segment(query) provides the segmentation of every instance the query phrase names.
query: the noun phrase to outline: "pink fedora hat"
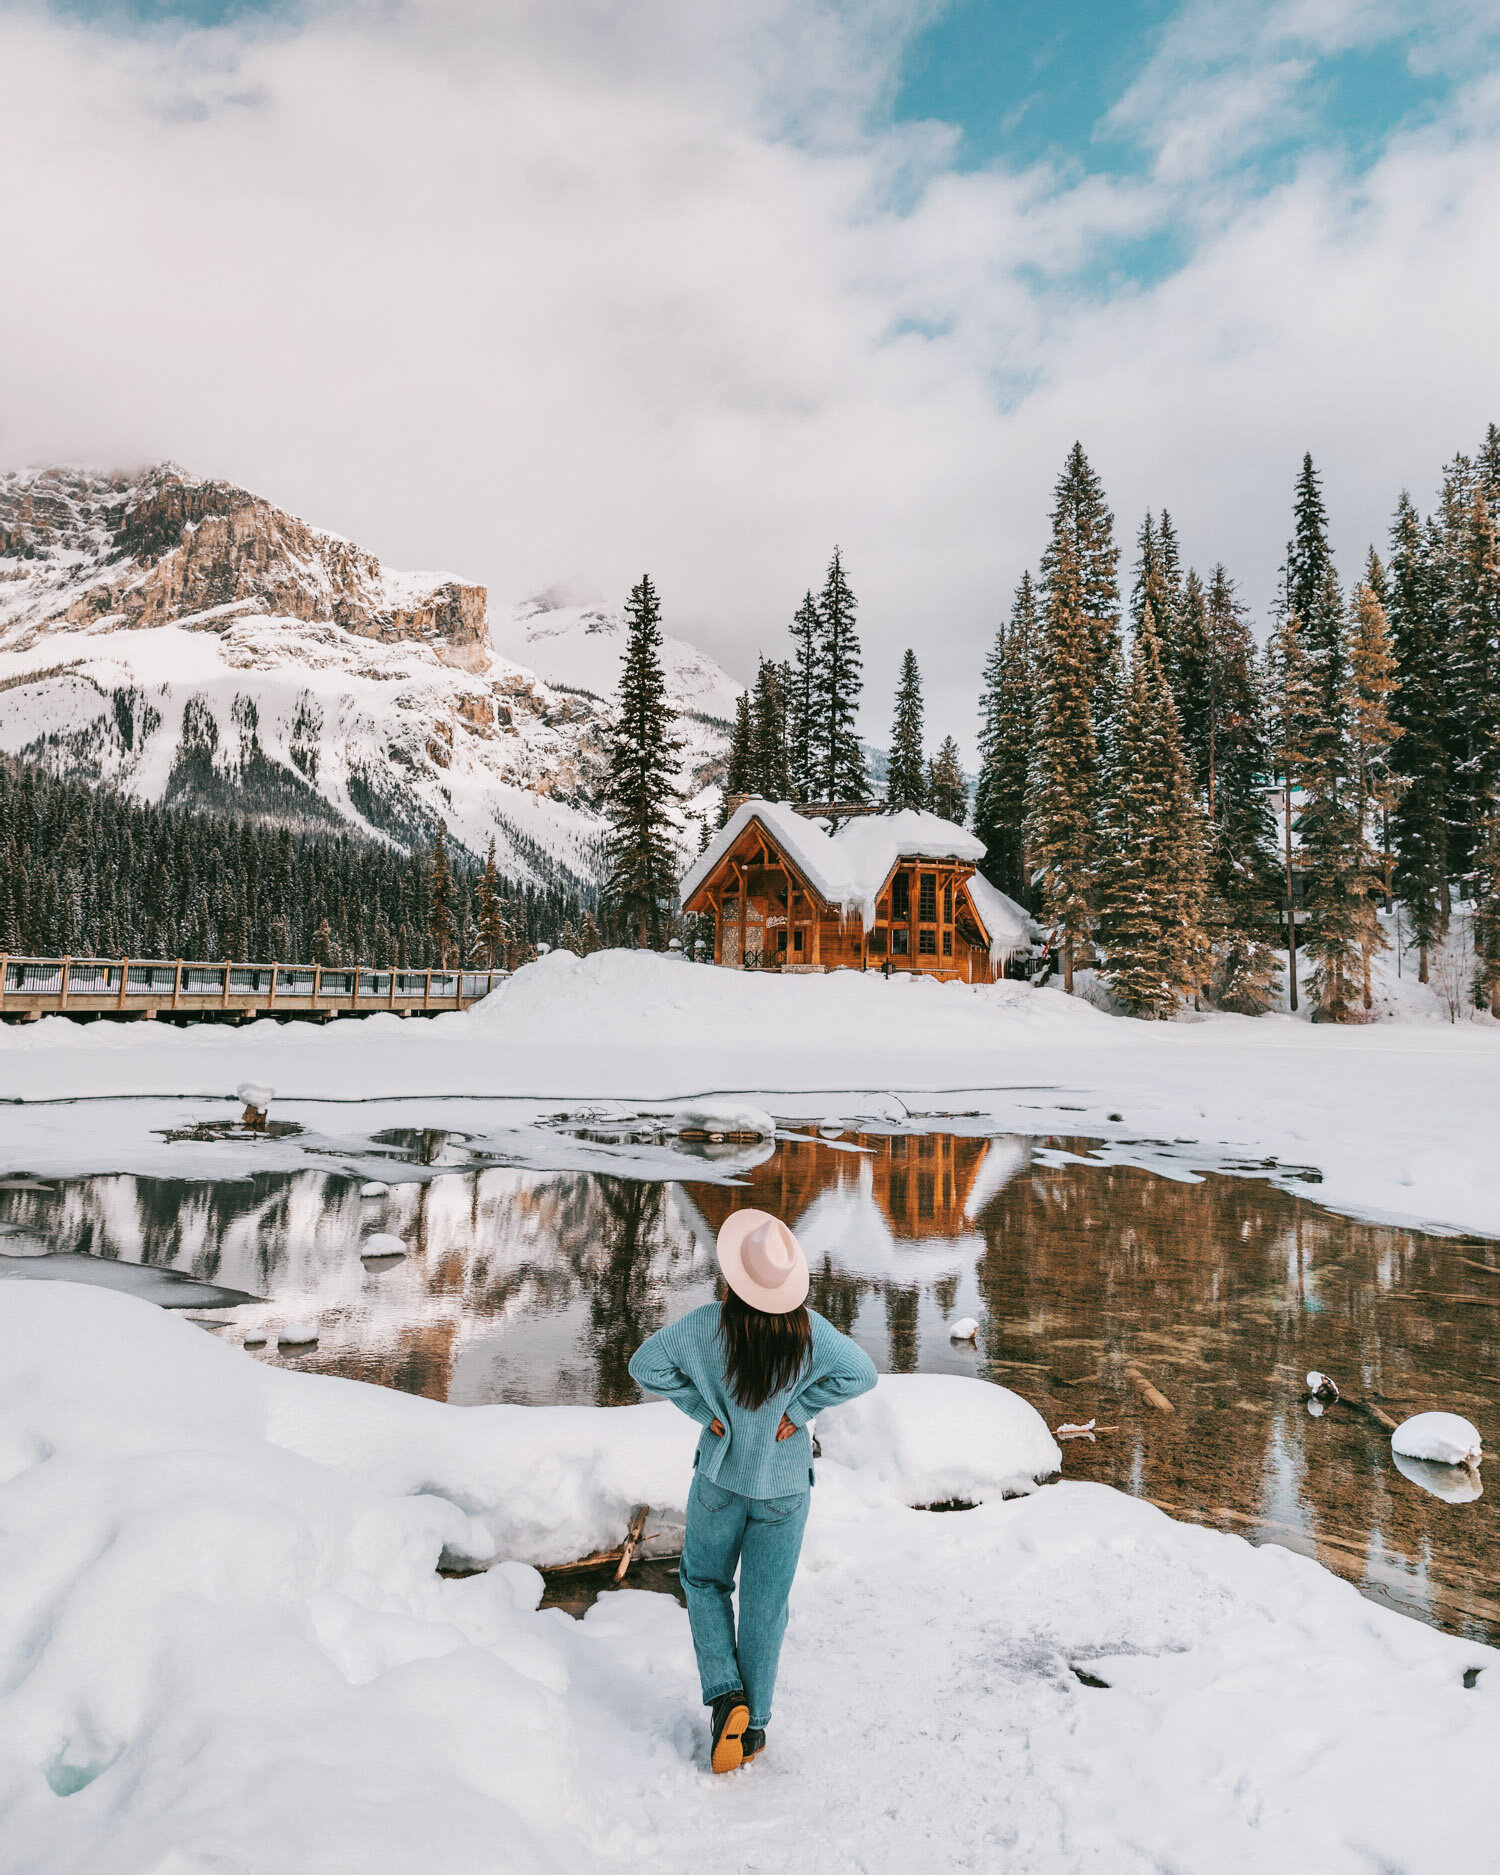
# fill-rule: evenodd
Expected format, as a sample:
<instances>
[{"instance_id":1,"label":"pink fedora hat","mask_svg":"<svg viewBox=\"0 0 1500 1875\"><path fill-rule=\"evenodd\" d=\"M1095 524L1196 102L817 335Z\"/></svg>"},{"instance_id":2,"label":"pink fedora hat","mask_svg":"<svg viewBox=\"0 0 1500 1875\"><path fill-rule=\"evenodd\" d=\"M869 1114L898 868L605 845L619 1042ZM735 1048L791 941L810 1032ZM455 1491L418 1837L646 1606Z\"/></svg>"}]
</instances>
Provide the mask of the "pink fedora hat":
<instances>
[{"instance_id":1,"label":"pink fedora hat","mask_svg":"<svg viewBox=\"0 0 1500 1875\"><path fill-rule=\"evenodd\" d=\"M717 1239L717 1259L728 1286L745 1302L766 1313L788 1313L805 1303L810 1280L806 1257L792 1232L778 1218L753 1208L734 1211L722 1226Z\"/></svg>"}]
</instances>

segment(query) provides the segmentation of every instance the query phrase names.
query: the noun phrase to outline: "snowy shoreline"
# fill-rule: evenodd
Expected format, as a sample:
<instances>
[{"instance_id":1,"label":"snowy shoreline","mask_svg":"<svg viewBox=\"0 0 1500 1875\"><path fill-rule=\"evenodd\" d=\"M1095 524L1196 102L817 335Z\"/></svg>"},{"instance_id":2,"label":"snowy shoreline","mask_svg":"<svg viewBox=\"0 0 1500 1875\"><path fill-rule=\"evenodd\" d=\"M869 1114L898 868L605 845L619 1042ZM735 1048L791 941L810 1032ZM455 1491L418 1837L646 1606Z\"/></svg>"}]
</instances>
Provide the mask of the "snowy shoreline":
<instances>
[{"instance_id":1,"label":"snowy shoreline","mask_svg":"<svg viewBox=\"0 0 1500 1875\"><path fill-rule=\"evenodd\" d=\"M633 1500L680 1514L694 1429L667 1407L462 1409L348 1381L274 1370L139 1301L64 1284L17 1285L0 1314L0 1870L6 1875L220 1875L533 1871L678 1875L716 1866L802 1871L979 1867L1140 1875L1163 1868L1478 1875L1490 1866L1500 1804L1491 1772L1500 1738L1500 1653L1383 1610L1308 1559L1182 1523L1104 1486L1061 1483L1006 1502L997 1494L1056 1450L1028 1407L987 1383L932 1375L882 1382L863 1417L830 1415L768 1757L735 1780L708 1777L686 1616L669 1596L629 1591L603 1598L582 1622L535 1608L541 1580L519 1559L456 1582L435 1573L444 1551L536 1557L618 1536ZM928 1493L984 1498L977 1510L937 1517L909 1508Z\"/></svg>"},{"instance_id":2,"label":"snowy shoreline","mask_svg":"<svg viewBox=\"0 0 1500 1875\"><path fill-rule=\"evenodd\" d=\"M1332 1208L1386 1221L1500 1236L1500 1025L1407 1019L1351 1028L1316 1027L1279 1014L1254 1019L1217 1015L1166 1025L1116 1019L1082 1001L1008 982L982 989L846 973L823 977L753 977L639 953L605 952L583 961L559 952L523 971L473 1011L419 1023L384 1015L320 1028L262 1021L237 1029L72 1024L57 1018L0 1031L0 1087L8 1161L42 1173L146 1169L149 1126L93 1106L107 1100L223 1100L247 1077L276 1087L279 1111L324 1130L356 1123L361 1102L431 1103L434 1126L460 1100L497 1101L494 1124L527 1128L568 1102L680 1103L715 1094L750 1100L788 1119L817 1119L835 1101L845 1118L945 1120L956 1113L991 1130L1085 1136L1188 1175L1231 1159L1276 1160L1320 1174L1307 1193ZM227 1161L181 1145L170 1149L172 1169L186 1176L228 1176Z\"/></svg>"}]
</instances>

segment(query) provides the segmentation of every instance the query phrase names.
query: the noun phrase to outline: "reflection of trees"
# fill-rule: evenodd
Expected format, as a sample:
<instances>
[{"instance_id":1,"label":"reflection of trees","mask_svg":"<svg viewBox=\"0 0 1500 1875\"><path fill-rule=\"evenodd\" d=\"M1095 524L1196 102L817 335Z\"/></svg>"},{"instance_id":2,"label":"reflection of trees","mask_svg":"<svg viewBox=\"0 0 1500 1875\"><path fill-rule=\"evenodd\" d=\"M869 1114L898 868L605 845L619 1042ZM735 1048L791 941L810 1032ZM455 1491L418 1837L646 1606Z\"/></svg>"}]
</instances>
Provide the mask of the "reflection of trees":
<instances>
[{"instance_id":1,"label":"reflection of trees","mask_svg":"<svg viewBox=\"0 0 1500 1875\"><path fill-rule=\"evenodd\" d=\"M628 1370L628 1361L640 1345L661 1323L664 1311L661 1285L653 1279L653 1257L661 1238L664 1187L639 1181L602 1177L597 1180L604 1226L601 1244L587 1255L592 1267L588 1290L590 1323L598 1372L598 1400L605 1405L628 1403L640 1397Z\"/></svg>"},{"instance_id":2,"label":"reflection of trees","mask_svg":"<svg viewBox=\"0 0 1500 1875\"><path fill-rule=\"evenodd\" d=\"M919 1308L919 1291L914 1287L887 1285L884 1296L888 1337L890 1371L897 1373L908 1373L916 1371L920 1349L918 1324Z\"/></svg>"},{"instance_id":3,"label":"reflection of trees","mask_svg":"<svg viewBox=\"0 0 1500 1875\"><path fill-rule=\"evenodd\" d=\"M1496 1532L1496 1507L1490 1498L1456 1511L1408 1487L1391 1469L1386 1437L1365 1419L1341 1409L1314 1421L1302 1409L1303 1375L1313 1366L1334 1374L1349 1393L1384 1399L1393 1418L1439 1404L1480 1419L1491 1406L1500 1339L1496 1309L1389 1296L1459 1290L1450 1241L1342 1218L1264 1183L1213 1175L1194 1185L1129 1167L1037 1166L990 1199L977 1220L987 1245L975 1272L988 1317L984 1341L990 1375L1026 1394L1053 1423L1097 1416L1120 1433L1066 1448L1066 1471L1129 1487L1140 1478L1146 1494L1240 1530L1263 1518L1287 1535L1304 1529L1329 1565L1360 1575L1366 1555L1393 1554L1395 1574L1434 1572L1455 1608L1477 1595L1500 1601L1500 1581L1485 1587L1472 1570ZM1176 1413L1155 1412L1141 1399L1142 1376L1170 1397Z\"/></svg>"},{"instance_id":4,"label":"reflection of trees","mask_svg":"<svg viewBox=\"0 0 1500 1875\"><path fill-rule=\"evenodd\" d=\"M851 1333L858 1315L862 1296L875 1285L833 1265L830 1258L825 1257L822 1265L810 1268L809 1306L845 1334Z\"/></svg>"}]
</instances>

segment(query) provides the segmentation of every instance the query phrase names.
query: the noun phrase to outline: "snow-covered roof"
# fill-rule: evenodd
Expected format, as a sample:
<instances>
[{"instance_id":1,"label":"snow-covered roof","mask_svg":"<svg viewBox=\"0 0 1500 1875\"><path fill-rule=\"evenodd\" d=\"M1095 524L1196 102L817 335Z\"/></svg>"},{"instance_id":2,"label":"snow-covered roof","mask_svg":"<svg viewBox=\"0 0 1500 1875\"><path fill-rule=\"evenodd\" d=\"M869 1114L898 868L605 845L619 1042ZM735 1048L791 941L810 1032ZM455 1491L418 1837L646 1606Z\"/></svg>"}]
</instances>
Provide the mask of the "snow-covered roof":
<instances>
[{"instance_id":1,"label":"snow-covered roof","mask_svg":"<svg viewBox=\"0 0 1500 1875\"><path fill-rule=\"evenodd\" d=\"M682 899L687 902L706 882L752 821L759 821L822 901L861 913L866 932L874 926L876 898L899 859L956 859L978 864L986 848L974 834L933 814L914 810L853 817L830 835L826 823L801 816L789 805L752 797L742 802L723 829L696 860L682 881ZM1030 921L1020 907L975 875L967 886L990 940L992 958L1030 945Z\"/></svg>"}]
</instances>

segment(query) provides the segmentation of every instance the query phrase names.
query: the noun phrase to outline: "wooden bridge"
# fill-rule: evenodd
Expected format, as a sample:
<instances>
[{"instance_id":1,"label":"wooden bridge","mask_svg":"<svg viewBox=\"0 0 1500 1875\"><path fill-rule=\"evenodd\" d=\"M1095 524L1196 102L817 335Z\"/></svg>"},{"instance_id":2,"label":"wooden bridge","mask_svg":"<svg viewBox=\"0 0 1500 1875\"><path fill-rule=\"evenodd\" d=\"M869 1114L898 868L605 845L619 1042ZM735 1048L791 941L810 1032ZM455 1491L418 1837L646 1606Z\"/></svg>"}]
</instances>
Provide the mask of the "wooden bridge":
<instances>
[{"instance_id":1,"label":"wooden bridge","mask_svg":"<svg viewBox=\"0 0 1500 1875\"><path fill-rule=\"evenodd\" d=\"M466 1009L509 975L505 970L379 969L362 966L267 964L14 957L0 955L0 1020L29 1021L51 1014L111 1018L147 1018L244 1021L262 1015L297 1016L321 1020L389 1011L405 1016Z\"/></svg>"}]
</instances>

